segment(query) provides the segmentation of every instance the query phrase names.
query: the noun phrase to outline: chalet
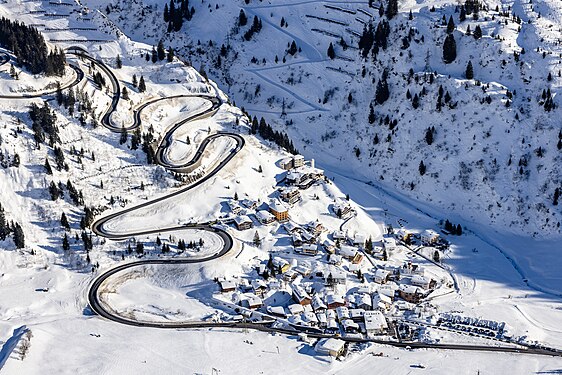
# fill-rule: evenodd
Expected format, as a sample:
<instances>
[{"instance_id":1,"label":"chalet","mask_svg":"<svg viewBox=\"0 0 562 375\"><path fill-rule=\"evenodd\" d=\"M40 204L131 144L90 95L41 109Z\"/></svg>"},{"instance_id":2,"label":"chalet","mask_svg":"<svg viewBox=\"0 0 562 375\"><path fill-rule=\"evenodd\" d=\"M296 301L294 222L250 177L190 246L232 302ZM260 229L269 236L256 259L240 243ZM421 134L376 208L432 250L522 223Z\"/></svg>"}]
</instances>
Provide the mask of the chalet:
<instances>
[{"instance_id":1,"label":"chalet","mask_svg":"<svg viewBox=\"0 0 562 375\"><path fill-rule=\"evenodd\" d=\"M319 321L315 313L310 311L305 311L305 312L301 314L301 318L302 322L308 325L313 326L317 326L319 323Z\"/></svg>"},{"instance_id":2,"label":"chalet","mask_svg":"<svg viewBox=\"0 0 562 375\"><path fill-rule=\"evenodd\" d=\"M340 306L335 309L337 318L337 320L341 322L346 319L350 319L350 315L349 310L348 308L344 306Z\"/></svg>"},{"instance_id":3,"label":"chalet","mask_svg":"<svg viewBox=\"0 0 562 375\"><path fill-rule=\"evenodd\" d=\"M398 290L399 294L401 298L408 302L418 304L423 297L423 294L421 290L417 287L412 285L407 285L401 284Z\"/></svg>"},{"instance_id":4,"label":"chalet","mask_svg":"<svg viewBox=\"0 0 562 375\"><path fill-rule=\"evenodd\" d=\"M243 199L240 203L245 207L248 209L253 210L257 209L258 203L255 201L247 199Z\"/></svg>"},{"instance_id":5,"label":"chalet","mask_svg":"<svg viewBox=\"0 0 562 375\"><path fill-rule=\"evenodd\" d=\"M327 321L325 330L327 333L331 333L333 334L338 332L339 330L339 326L335 318L333 318L327 317Z\"/></svg>"},{"instance_id":6,"label":"chalet","mask_svg":"<svg viewBox=\"0 0 562 375\"><path fill-rule=\"evenodd\" d=\"M340 296L339 296L332 294L328 294L326 297L326 304L328 309L335 309L339 307L345 306L345 300Z\"/></svg>"},{"instance_id":7,"label":"chalet","mask_svg":"<svg viewBox=\"0 0 562 375\"><path fill-rule=\"evenodd\" d=\"M427 290L427 289L431 289L435 287L436 285L436 281L427 277L419 275L413 275L411 279L411 283L412 285L420 287Z\"/></svg>"},{"instance_id":8,"label":"chalet","mask_svg":"<svg viewBox=\"0 0 562 375\"><path fill-rule=\"evenodd\" d=\"M296 316L302 314L304 311L303 305L299 304L292 304L288 306L287 307L291 315Z\"/></svg>"},{"instance_id":9,"label":"chalet","mask_svg":"<svg viewBox=\"0 0 562 375\"><path fill-rule=\"evenodd\" d=\"M325 338L319 340L315 347L316 352L322 355L328 355L334 357L338 357L343 354L345 347L345 341L339 339L333 338Z\"/></svg>"},{"instance_id":10,"label":"chalet","mask_svg":"<svg viewBox=\"0 0 562 375\"><path fill-rule=\"evenodd\" d=\"M334 284L340 284L345 285L347 281L347 277L345 272L342 270L332 266L330 268L329 266L329 271L324 275L325 277L325 282L329 285L330 281Z\"/></svg>"},{"instance_id":11,"label":"chalet","mask_svg":"<svg viewBox=\"0 0 562 375\"><path fill-rule=\"evenodd\" d=\"M386 284L379 286L378 291L379 294L384 295L392 299L393 300L396 294L396 290L398 289L397 285L393 283L388 283L390 284Z\"/></svg>"},{"instance_id":12,"label":"chalet","mask_svg":"<svg viewBox=\"0 0 562 375\"><path fill-rule=\"evenodd\" d=\"M311 244L316 243L316 237L313 235L307 232L303 231L300 235L301 235L302 242L305 243Z\"/></svg>"},{"instance_id":13,"label":"chalet","mask_svg":"<svg viewBox=\"0 0 562 375\"><path fill-rule=\"evenodd\" d=\"M326 311L327 307L317 293L312 299L311 304L314 311L318 313Z\"/></svg>"},{"instance_id":14,"label":"chalet","mask_svg":"<svg viewBox=\"0 0 562 375\"><path fill-rule=\"evenodd\" d=\"M241 215L243 216L237 216L234 220L236 226L239 231L240 229L240 231L249 229L253 227L253 223L251 219L247 216L245 215Z\"/></svg>"},{"instance_id":15,"label":"chalet","mask_svg":"<svg viewBox=\"0 0 562 375\"><path fill-rule=\"evenodd\" d=\"M358 332L359 330L359 326L357 323L350 319L343 319L345 320L341 321L340 322L345 332L350 333Z\"/></svg>"},{"instance_id":16,"label":"chalet","mask_svg":"<svg viewBox=\"0 0 562 375\"><path fill-rule=\"evenodd\" d=\"M283 189L285 190L281 191L280 196L281 200L291 205L301 200L301 196L300 191L298 188L294 187Z\"/></svg>"},{"instance_id":17,"label":"chalet","mask_svg":"<svg viewBox=\"0 0 562 375\"><path fill-rule=\"evenodd\" d=\"M326 328L327 326L327 318L325 313L321 312L316 314L319 324L320 327L322 328Z\"/></svg>"},{"instance_id":18,"label":"chalet","mask_svg":"<svg viewBox=\"0 0 562 375\"><path fill-rule=\"evenodd\" d=\"M308 293L299 285L292 285L292 292L293 290L292 296L295 301L301 305L307 305L311 304L312 299Z\"/></svg>"},{"instance_id":19,"label":"chalet","mask_svg":"<svg viewBox=\"0 0 562 375\"><path fill-rule=\"evenodd\" d=\"M293 168L293 158L289 158L291 157L283 159L279 162L280 169L281 168L285 170L289 170Z\"/></svg>"},{"instance_id":20,"label":"chalet","mask_svg":"<svg viewBox=\"0 0 562 375\"><path fill-rule=\"evenodd\" d=\"M303 245L303 241L301 236L299 233L295 233L290 237L292 238L292 242L294 247L299 247Z\"/></svg>"},{"instance_id":21,"label":"chalet","mask_svg":"<svg viewBox=\"0 0 562 375\"><path fill-rule=\"evenodd\" d=\"M393 236L389 235L384 235L382 241L384 249L388 251L393 251L396 249L397 243L396 245L396 240Z\"/></svg>"},{"instance_id":22,"label":"chalet","mask_svg":"<svg viewBox=\"0 0 562 375\"><path fill-rule=\"evenodd\" d=\"M230 280L224 280L219 282L219 285L222 293L231 292L236 290L236 285L234 281Z\"/></svg>"},{"instance_id":23,"label":"chalet","mask_svg":"<svg viewBox=\"0 0 562 375\"><path fill-rule=\"evenodd\" d=\"M289 220L289 215L287 207L280 201L276 199L277 200L272 200L269 204L269 209L270 213L274 215L276 219L280 222L284 222Z\"/></svg>"},{"instance_id":24,"label":"chalet","mask_svg":"<svg viewBox=\"0 0 562 375\"><path fill-rule=\"evenodd\" d=\"M327 239L322 244L325 251L329 254L334 254L337 248L336 247L333 242Z\"/></svg>"},{"instance_id":25,"label":"chalet","mask_svg":"<svg viewBox=\"0 0 562 375\"><path fill-rule=\"evenodd\" d=\"M255 309L259 308L263 306L263 302L261 298L254 294L249 293L251 294L246 294L244 299L241 300L241 306L251 309Z\"/></svg>"},{"instance_id":26,"label":"chalet","mask_svg":"<svg viewBox=\"0 0 562 375\"><path fill-rule=\"evenodd\" d=\"M288 271L290 268L290 264L285 259L277 257L274 257L272 261L274 266L280 273L284 273Z\"/></svg>"},{"instance_id":27,"label":"chalet","mask_svg":"<svg viewBox=\"0 0 562 375\"><path fill-rule=\"evenodd\" d=\"M295 270L291 269L290 269L284 273L283 276L283 280L285 280L287 282L291 282L295 280L297 278L298 274Z\"/></svg>"},{"instance_id":28,"label":"chalet","mask_svg":"<svg viewBox=\"0 0 562 375\"><path fill-rule=\"evenodd\" d=\"M353 240L353 244L356 246L365 246L365 245L367 238L365 234L358 233L354 236Z\"/></svg>"},{"instance_id":29,"label":"chalet","mask_svg":"<svg viewBox=\"0 0 562 375\"><path fill-rule=\"evenodd\" d=\"M284 308L281 306L268 306L266 309L269 314L276 317L285 318L287 317L287 315Z\"/></svg>"},{"instance_id":30,"label":"chalet","mask_svg":"<svg viewBox=\"0 0 562 375\"><path fill-rule=\"evenodd\" d=\"M293 158L293 168L298 168L303 166L305 161L304 156L300 155L295 155Z\"/></svg>"},{"instance_id":31,"label":"chalet","mask_svg":"<svg viewBox=\"0 0 562 375\"><path fill-rule=\"evenodd\" d=\"M241 212L241 208L239 204L237 202L233 201L228 201L227 204L230 211L231 212L236 215L237 215Z\"/></svg>"},{"instance_id":32,"label":"chalet","mask_svg":"<svg viewBox=\"0 0 562 375\"><path fill-rule=\"evenodd\" d=\"M349 309L349 311L350 319L356 322L360 322L363 321L363 317L365 313L365 311L364 309L356 308L354 309Z\"/></svg>"},{"instance_id":33,"label":"chalet","mask_svg":"<svg viewBox=\"0 0 562 375\"><path fill-rule=\"evenodd\" d=\"M341 265L343 258L341 255L333 254L332 253L329 257L329 261L328 259L329 264L336 265Z\"/></svg>"},{"instance_id":34,"label":"chalet","mask_svg":"<svg viewBox=\"0 0 562 375\"><path fill-rule=\"evenodd\" d=\"M380 284L384 284L388 282L390 276L390 272L387 270L381 269L377 269L374 273L374 280L375 282Z\"/></svg>"},{"instance_id":35,"label":"chalet","mask_svg":"<svg viewBox=\"0 0 562 375\"><path fill-rule=\"evenodd\" d=\"M283 228L285 229L288 234L302 233L303 231L303 229L297 225L296 225L291 222L287 222L283 224Z\"/></svg>"},{"instance_id":36,"label":"chalet","mask_svg":"<svg viewBox=\"0 0 562 375\"><path fill-rule=\"evenodd\" d=\"M366 311L363 317L365 326L366 333L369 335L377 335L385 333L388 329L388 325L386 320L383 314L379 311Z\"/></svg>"},{"instance_id":37,"label":"chalet","mask_svg":"<svg viewBox=\"0 0 562 375\"><path fill-rule=\"evenodd\" d=\"M309 276L311 273L311 269L307 266L303 264L301 264L296 267L293 269L304 277Z\"/></svg>"},{"instance_id":38,"label":"chalet","mask_svg":"<svg viewBox=\"0 0 562 375\"><path fill-rule=\"evenodd\" d=\"M421 235L421 241L423 245L430 245L434 244L439 241L439 234L436 232L432 230L425 230Z\"/></svg>"},{"instance_id":39,"label":"chalet","mask_svg":"<svg viewBox=\"0 0 562 375\"><path fill-rule=\"evenodd\" d=\"M343 231L338 231L340 230L333 232L332 236L334 240L345 240L347 237L347 233Z\"/></svg>"},{"instance_id":40,"label":"chalet","mask_svg":"<svg viewBox=\"0 0 562 375\"><path fill-rule=\"evenodd\" d=\"M307 255L315 256L318 252L318 245L314 244L306 244L302 245L302 254Z\"/></svg>"},{"instance_id":41,"label":"chalet","mask_svg":"<svg viewBox=\"0 0 562 375\"><path fill-rule=\"evenodd\" d=\"M389 309L392 304L392 299L386 295L378 293L374 293L372 296L372 303L373 309L383 310L384 311Z\"/></svg>"},{"instance_id":42,"label":"chalet","mask_svg":"<svg viewBox=\"0 0 562 375\"><path fill-rule=\"evenodd\" d=\"M399 229L397 233L397 237L401 240L407 243L409 243L411 240L413 236L413 233L406 230L407 229L402 228L400 229Z\"/></svg>"},{"instance_id":43,"label":"chalet","mask_svg":"<svg viewBox=\"0 0 562 375\"><path fill-rule=\"evenodd\" d=\"M352 209L351 206L347 200L339 199L334 203L333 208L334 213L337 217L345 219L346 218L350 217L352 213Z\"/></svg>"},{"instance_id":44,"label":"chalet","mask_svg":"<svg viewBox=\"0 0 562 375\"><path fill-rule=\"evenodd\" d=\"M274 215L267 211L263 210L259 210L255 215L257 219L261 224L266 225L273 223L276 219Z\"/></svg>"},{"instance_id":45,"label":"chalet","mask_svg":"<svg viewBox=\"0 0 562 375\"><path fill-rule=\"evenodd\" d=\"M356 248L351 246L343 245L339 250L339 255L340 255L355 264L359 264L363 260L363 256Z\"/></svg>"},{"instance_id":46,"label":"chalet","mask_svg":"<svg viewBox=\"0 0 562 375\"><path fill-rule=\"evenodd\" d=\"M314 236L319 236L322 232L326 231L326 228L319 222L321 221L316 220L306 224L305 228Z\"/></svg>"},{"instance_id":47,"label":"chalet","mask_svg":"<svg viewBox=\"0 0 562 375\"><path fill-rule=\"evenodd\" d=\"M265 281L264 281L260 279L252 279L251 283L254 293L259 296L263 296L263 295L267 289L268 289L266 284Z\"/></svg>"},{"instance_id":48,"label":"chalet","mask_svg":"<svg viewBox=\"0 0 562 375\"><path fill-rule=\"evenodd\" d=\"M355 304L356 308L357 308L365 310L371 310L373 305L372 304L372 299L368 293L361 293L356 295L355 300Z\"/></svg>"}]
</instances>

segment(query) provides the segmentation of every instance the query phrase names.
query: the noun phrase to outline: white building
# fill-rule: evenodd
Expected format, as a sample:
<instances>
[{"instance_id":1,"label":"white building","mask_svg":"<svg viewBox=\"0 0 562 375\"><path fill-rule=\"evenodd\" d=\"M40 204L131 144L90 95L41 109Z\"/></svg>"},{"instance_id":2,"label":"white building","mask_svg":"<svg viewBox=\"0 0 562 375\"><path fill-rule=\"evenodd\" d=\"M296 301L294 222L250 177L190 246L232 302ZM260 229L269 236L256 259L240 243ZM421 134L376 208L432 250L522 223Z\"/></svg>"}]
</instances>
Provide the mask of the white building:
<instances>
[{"instance_id":1,"label":"white building","mask_svg":"<svg viewBox=\"0 0 562 375\"><path fill-rule=\"evenodd\" d=\"M379 311L366 311L363 316L364 320L365 328L368 335L375 335L384 333L388 329L388 325L386 320L383 314Z\"/></svg>"},{"instance_id":2,"label":"white building","mask_svg":"<svg viewBox=\"0 0 562 375\"><path fill-rule=\"evenodd\" d=\"M439 240L439 234L436 232L432 230L424 230L426 231L422 232L421 237L422 244L427 245L431 245L435 243Z\"/></svg>"},{"instance_id":3,"label":"white building","mask_svg":"<svg viewBox=\"0 0 562 375\"><path fill-rule=\"evenodd\" d=\"M325 338L327 339L322 339L318 341L318 342L315 346L315 351L322 355L328 355L334 357L338 357L343 353L345 346L345 341L339 339L331 338Z\"/></svg>"},{"instance_id":4,"label":"white building","mask_svg":"<svg viewBox=\"0 0 562 375\"><path fill-rule=\"evenodd\" d=\"M270 224L274 222L275 222L275 216L269 212L265 210L259 210L255 215L257 219L261 224L266 225Z\"/></svg>"}]
</instances>

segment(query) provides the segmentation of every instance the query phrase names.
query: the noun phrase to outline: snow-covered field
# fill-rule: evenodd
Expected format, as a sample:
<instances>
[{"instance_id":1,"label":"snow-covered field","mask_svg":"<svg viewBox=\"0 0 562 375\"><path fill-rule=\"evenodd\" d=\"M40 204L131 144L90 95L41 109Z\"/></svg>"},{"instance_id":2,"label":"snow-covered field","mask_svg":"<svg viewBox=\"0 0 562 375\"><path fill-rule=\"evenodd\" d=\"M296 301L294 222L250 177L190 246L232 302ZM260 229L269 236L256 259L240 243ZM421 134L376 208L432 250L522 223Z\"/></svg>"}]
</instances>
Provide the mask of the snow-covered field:
<instances>
[{"instance_id":1,"label":"snow-covered field","mask_svg":"<svg viewBox=\"0 0 562 375\"><path fill-rule=\"evenodd\" d=\"M425 370L414 367L420 363L431 374L558 373L562 369L559 357L438 350L407 350L378 345L351 348L351 353L338 361L317 354L312 346L292 336L223 329L166 330L124 326L93 315L87 303L87 290L94 277L110 267L136 259L134 241L144 243L145 257L203 257L216 253L222 246L221 238L210 232L193 230L161 233L158 238L172 247L171 254L161 254L156 234L116 243L94 235L94 249L86 253L80 241L82 209L71 202L65 187L64 197L52 202L48 189L50 182L66 184L69 179L83 195L86 206L104 207L102 215L157 198L184 185L161 167L147 164L144 152L119 144L119 135L98 126L80 125L79 116L51 103L59 120L61 143L70 170L55 170L52 149L45 144L36 150L27 107L32 100L0 100L0 150L8 161L18 153L21 165L0 168L0 201L8 218L24 226L27 248L15 250L12 239L0 242L0 371L7 374L78 373L83 374L290 373L414 373ZM262 82L261 98L287 94L287 112L296 124L288 129L307 156L316 156L329 181L302 191L303 200L291 207L291 222L302 225L319 219L331 232L341 228L380 241L387 224L420 232L427 228L439 229L438 221L447 218L466 227L462 236L447 236L452 248L443 260L444 270L418 258L433 278L456 281L458 291L444 286L419 314L454 312L461 315L506 322L511 336L562 349L562 285L559 237L553 236L538 240L525 231L515 234L481 216L481 199L446 186L448 180L442 177L437 184L415 178L420 195L406 195L403 188L393 189L394 182L365 183L383 168L403 169L410 180L414 178L404 164L412 160L378 155L376 172L364 168L370 162L343 155L339 150L352 150L356 141L364 153L373 135L370 129L358 137L354 125L358 110L367 113L370 88L362 91L361 81L326 69L331 64L324 55L325 37L310 33L310 27L323 25L317 21L298 22L303 16L330 2L252 2L248 7L239 2L212 5L206 0L199 4L190 30L197 36L207 32L217 46L241 6L263 18L265 37L284 40L268 49L256 47L263 39L241 47L241 61L252 55L269 60L264 68L236 63L224 71L235 78L229 93L253 113L262 113L274 122L280 102L267 111L259 100L243 96L242 91L254 91L255 82ZM236 240L236 247L224 257L203 264L135 267L113 277L102 289L102 301L119 314L145 321L203 321L215 314L227 314L211 304L217 278L247 278L255 273L255 264L267 259L270 252L305 263L324 263L323 257L294 256L290 239L277 222L269 226L256 224L252 230L240 231L221 223ZM225 103L213 118L189 123L175 131L167 157L175 162L190 159L208 132L227 131L243 134L247 143L241 152L213 178L191 191L112 220L107 227L115 232L145 230L229 218L227 203L236 195L262 206L274 196L284 173L277 164L286 154L275 146L248 134L245 118L237 107ZM195 70L177 61L152 64L139 55L150 50L150 26L132 28L131 20L117 22L135 42L118 31L115 12L106 17L96 11L86 21L74 13L67 19L28 14L39 7L61 10L44 2L1 2L0 15L30 23L45 23L45 28L94 27L98 30L64 30L64 39L104 39L112 42L100 44L80 43L113 68L118 53L123 59L123 68L112 70L129 91L130 101L121 101L112 121L131 124L131 111L152 98L213 91L227 101L217 84L205 81ZM143 132L152 125L156 137L161 137L172 124L209 106L206 100L186 98L160 102L142 111ZM547 0L538 3L533 11L544 15L532 26L524 26L526 36L553 37L545 30L562 8ZM525 129L508 133L492 134L499 144L475 142L477 150L493 146L506 158L507 143L544 140L546 132L530 136ZM111 100L111 90L98 90L92 83L87 64L75 59L88 77L77 86L88 94L97 115L103 113ZM4 65L0 77L2 94L13 91L10 86L44 88L48 79L21 74L20 81L11 80ZM219 139L211 143L200 170L209 170L235 146L230 140ZM444 85L463 87L462 66L443 67L435 55L431 61ZM272 54L294 38L303 50L280 69L272 67ZM503 86L520 88L507 74L476 69L500 97ZM480 339L428 329L426 341L446 343L483 343ZM348 193L357 215L346 222L334 216L329 207ZM433 21L426 2L406 1L400 7ZM503 51L516 51L513 24L511 30L498 27ZM62 251L61 212L70 218L70 251ZM554 181L560 181L553 149L544 163ZM326 107L317 101L331 86L343 87ZM502 207L510 207L510 178L502 178ZM316 138L329 130L328 123L342 130L336 139L320 142ZM351 90L357 103L342 109L335 101ZM178 240L203 242L201 248L177 251ZM132 75L146 79L147 93L141 93L132 86ZM515 213L494 210L494 222L514 220ZM412 256L403 249L390 254L391 261L404 262ZM436 200L435 190L441 199L452 193L459 199L455 207ZM451 151L444 150L426 155L429 165ZM286 84L288 70L305 83ZM421 138L421 128L395 137ZM468 101L481 88L471 87L468 93L457 93ZM428 22L419 24L426 38L433 35ZM463 46L462 57L477 48L472 41ZM215 16L213 24L201 15L208 8ZM51 161L53 175L45 175L45 158ZM447 121L434 112L423 129L433 121ZM345 6L367 8L366 2L347 2ZM498 4L527 9L527 4L504 2ZM498 110L484 115L500 119L506 114ZM289 22L289 29L277 26L282 15ZM252 244L256 231L263 242L258 248ZM442 168L440 176L455 174L454 168ZM258 81L240 81L249 71ZM103 10L105 1L86 1ZM357 22L341 11L337 18ZM130 7L128 13L138 11L138 6L120 1ZM410 121L414 121L419 114L406 112ZM458 78L454 84L447 80L448 73ZM531 186L529 195L536 198L536 186ZM48 34L52 39L61 38L60 32ZM479 124L476 134L489 125ZM548 178L541 175L537 187ZM541 226L530 223L531 231ZM350 26L360 32L359 23Z\"/></svg>"}]
</instances>

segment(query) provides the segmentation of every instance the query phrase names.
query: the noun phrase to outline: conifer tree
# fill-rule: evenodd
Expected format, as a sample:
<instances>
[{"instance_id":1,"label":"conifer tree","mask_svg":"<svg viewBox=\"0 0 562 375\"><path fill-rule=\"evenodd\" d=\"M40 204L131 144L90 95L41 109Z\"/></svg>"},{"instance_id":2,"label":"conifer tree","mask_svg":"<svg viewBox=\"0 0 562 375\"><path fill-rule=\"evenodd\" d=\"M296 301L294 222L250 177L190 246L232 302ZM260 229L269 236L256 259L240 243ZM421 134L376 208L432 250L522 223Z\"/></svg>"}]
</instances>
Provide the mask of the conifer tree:
<instances>
[{"instance_id":1,"label":"conifer tree","mask_svg":"<svg viewBox=\"0 0 562 375\"><path fill-rule=\"evenodd\" d=\"M479 39L482 37L482 31L479 25L478 24L474 30L473 34L474 38L478 40Z\"/></svg>"},{"instance_id":2,"label":"conifer tree","mask_svg":"<svg viewBox=\"0 0 562 375\"><path fill-rule=\"evenodd\" d=\"M122 68L122 61L120 55L118 54L116 58L116 68L118 69Z\"/></svg>"},{"instance_id":3,"label":"conifer tree","mask_svg":"<svg viewBox=\"0 0 562 375\"><path fill-rule=\"evenodd\" d=\"M470 59L467 65L465 75L466 79L473 79L474 77L473 67L471 62Z\"/></svg>"},{"instance_id":4,"label":"conifer tree","mask_svg":"<svg viewBox=\"0 0 562 375\"><path fill-rule=\"evenodd\" d=\"M23 230L19 223L15 223L13 230L13 237L16 248L20 249L25 247L25 238Z\"/></svg>"},{"instance_id":5,"label":"conifer tree","mask_svg":"<svg viewBox=\"0 0 562 375\"><path fill-rule=\"evenodd\" d=\"M386 15L389 20L395 17L398 13L398 0L389 0L388 3L386 10Z\"/></svg>"},{"instance_id":6,"label":"conifer tree","mask_svg":"<svg viewBox=\"0 0 562 375\"><path fill-rule=\"evenodd\" d=\"M456 58L456 42L454 37L453 34L448 34L445 40L443 47L443 61L447 64L449 64L453 62Z\"/></svg>"},{"instance_id":7,"label":"conifer tree","mask_svg":"<svg viewBox=\"0 0 562 375\"><path fill-rule=\"evenodd\" d=\"M422 160L421 162L420 160L419 169L418 167L420 175L424 175L426 171L426 167Z\"/></svg>"},{"instance_id":8,"label":"conifer tree","mask_svg":"<svg viewBox=\"0 0 562 375\"><path fill-rule=\"evenodd\" d=\"M65 233L63 238L62 245L63 250L66 252L70 250L70 246L68 237L67 233Z\"/></svg>"},{"instance_id":9,"label":"conifer tree","mask_svg":"<svg viewBox=\"0 0 562 375\"><path fill-rule=\"evenodd\" d=\"M334 48L332 43L330 41L330 44L327 51L327 55L330 59L334 59L336 55L335 54Z\"/></svg>"},{"instance_id":10,"label":"conifer tree","mask_svg":"<svg viewBox=\"0 0 562 375\"><path fill-rule=\"evenodd\" d=\"M138 88L141 93L146 91L146 87L144 78L142 75L139 81Z\"/></svg>"},{"instance_id":11,"label":"conifer tree","mask_svg":"<svg viewBox=\"0 0 562 375\"><path fill-rule=\"evenodd\" d=\"M70 227L66 214L63 212L61 216L60 222L62 227L66 229L64 230L70 230Z\"/></svg>"},{"instance_id":12,"label":"conifer tree","mask_svg":"<svg viewBox=\"0 0 562 375\"><path fill-rule=\"evenodd\" d=\"M448 21L447 28L447 32L448 34L452 34L455 29L455 24L452 16L451 15Z\"/></svg>"},{"instance_id":13,"label":"conifer tree","mask_svg":"<svg viewBox=\"0 0 562 375\"><path fill-rule=\"evenodd\" d=\"M46 158L45 161L44 167L46 171L46 174L51 175L53 174L52 169L49 162L48 158Z\"/></svg>"},{"instance_id":14,"label":"conifer tree","mask_svg":"<svg viewBox=\"0 0 562 375\"><path fill-rule=\"evenodd\" d=\"M239 15L238 21L238 25L242 27L242 26L246 26L248 20L246 15L243 9L241 9Z\"/></svg>"}]
</instances>

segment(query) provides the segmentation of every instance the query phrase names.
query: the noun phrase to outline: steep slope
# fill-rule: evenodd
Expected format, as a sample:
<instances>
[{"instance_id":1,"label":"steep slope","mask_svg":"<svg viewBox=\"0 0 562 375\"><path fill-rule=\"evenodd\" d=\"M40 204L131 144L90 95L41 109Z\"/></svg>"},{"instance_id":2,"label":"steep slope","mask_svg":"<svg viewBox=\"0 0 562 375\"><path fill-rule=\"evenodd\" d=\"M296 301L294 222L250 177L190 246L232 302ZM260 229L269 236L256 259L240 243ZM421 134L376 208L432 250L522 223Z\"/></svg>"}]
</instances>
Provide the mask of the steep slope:
<instances>
[{"instance_id":1,"label":"steep slope","mask_svg":"<svg viewBox=\"0 0 562 375\"><path fill-rule=\"evenodd\" d=\"M317 159L321 164L359 179L373 181L390 189L398 189L409 196L453 212L452 216L519 233L548 237L560 235L561 210L554 203L556 190L561 184L557 94L560 88L560 5L551 0L529 3L522 1L486 1L475 19L472 12L461 22L457 2L402 1L399 5L399 14L390 20L386 47L364 59L358 47L365 25L384 25L386 18L366 2L320 1L287 2L283 1L190 2L195 12L179 32L168 33L162 14L164 2L122 0L111 4L97 0L87 2L104 12L130 36L156 44L161 38L185 59L202 68L225 89L238 105L258 116L262 116L277 129L287 131L304 154ZM452 15L455 24L452 33L456 41L456 59L448 65L443 62L443 46L447 33L447 22ZM376 104L376 88L386 71L390 98L380 104ZM251 27L255 15L262 26L248 41L243 37ZM467 79L465 74L469 60L473 64L474 79ZM238 26L241 9L248 19L246 26ZM336 58L328 58L327 51L332 42ZM478 26L483 36L477 39L472 34ZM296 54L289 54L293 40L297 48ZM425 174L420 174L420 162L425 165Z\"/></svg>"}]
</instances>

